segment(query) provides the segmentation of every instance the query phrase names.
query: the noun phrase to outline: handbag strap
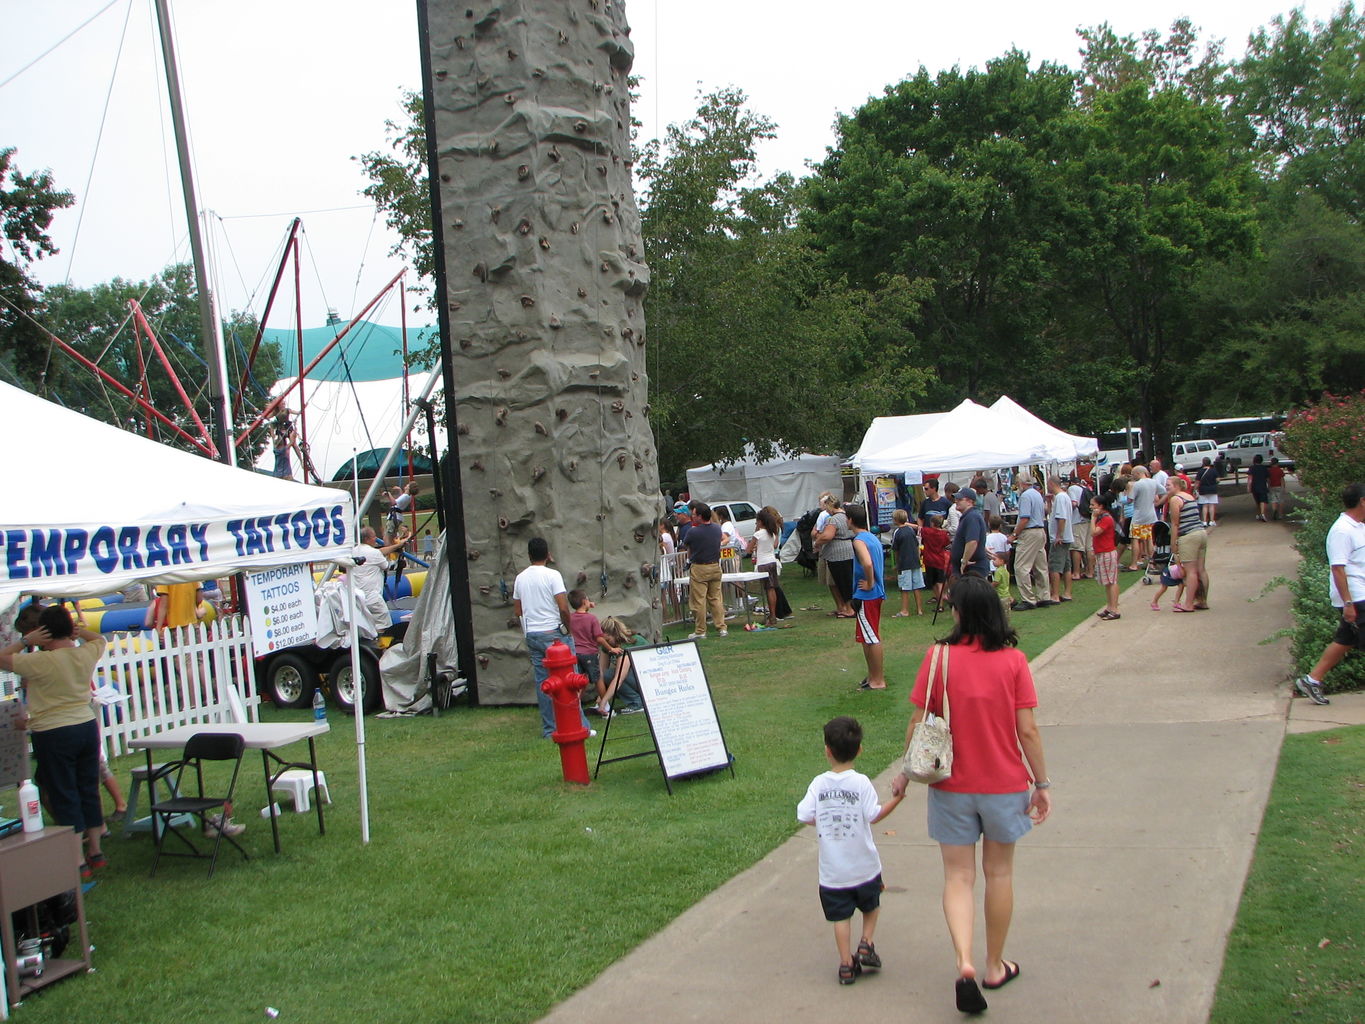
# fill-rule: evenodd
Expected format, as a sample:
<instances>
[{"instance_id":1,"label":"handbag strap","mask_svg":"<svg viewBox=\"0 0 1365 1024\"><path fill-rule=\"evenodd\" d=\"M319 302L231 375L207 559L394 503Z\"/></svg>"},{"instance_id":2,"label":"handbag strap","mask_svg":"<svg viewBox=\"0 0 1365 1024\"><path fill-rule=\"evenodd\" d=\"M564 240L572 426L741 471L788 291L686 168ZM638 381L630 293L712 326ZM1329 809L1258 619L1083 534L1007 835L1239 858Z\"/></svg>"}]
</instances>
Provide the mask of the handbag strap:
<instances>
[{"instance_id":1,"label":"handbag strap","mask_svg":"<svg viewBox=\"0 0 1365 1024\"><path fill-rule=\"evenodd\" d=\"M939 679L941 690L941 716L946 724L950 729L950 708L948 692L949 645L940 643L935 643L933 659L931 664L930 687L930 695L932 696L935 668L939 669L940 674Z\"/></svg>"}]
</instances>

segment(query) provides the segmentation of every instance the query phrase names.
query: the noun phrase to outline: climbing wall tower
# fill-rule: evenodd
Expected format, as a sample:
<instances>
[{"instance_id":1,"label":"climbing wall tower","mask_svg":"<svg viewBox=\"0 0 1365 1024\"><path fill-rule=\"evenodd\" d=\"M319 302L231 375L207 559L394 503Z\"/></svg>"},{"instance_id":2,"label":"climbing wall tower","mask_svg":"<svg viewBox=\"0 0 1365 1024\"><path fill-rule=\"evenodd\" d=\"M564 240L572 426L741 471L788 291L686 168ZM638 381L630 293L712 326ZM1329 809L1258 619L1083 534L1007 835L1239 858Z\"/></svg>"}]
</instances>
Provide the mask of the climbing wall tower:
<instances>
[{"instance_id":1,"label":"climbing wall tower","mask_svg":"<svg viewBox=\"0 0 1365 1024\"><path fill-rule=\"evenodd\" d=\"M631 178L627 77L634 57L622 0L428 0L418 8L424 22L427 120L439 197L440 298L453 379L474 647L481 703L533 702L528 659L511 604L512 581L525 564L528 538L544 536L569 589L584 589L598 604L597 613L622 615L648 637L658 636L660 617L650 570L657 560L654 522L662 511L654 443L648 421L643 300L648 281Z\"/></svg>"}]
</instances>

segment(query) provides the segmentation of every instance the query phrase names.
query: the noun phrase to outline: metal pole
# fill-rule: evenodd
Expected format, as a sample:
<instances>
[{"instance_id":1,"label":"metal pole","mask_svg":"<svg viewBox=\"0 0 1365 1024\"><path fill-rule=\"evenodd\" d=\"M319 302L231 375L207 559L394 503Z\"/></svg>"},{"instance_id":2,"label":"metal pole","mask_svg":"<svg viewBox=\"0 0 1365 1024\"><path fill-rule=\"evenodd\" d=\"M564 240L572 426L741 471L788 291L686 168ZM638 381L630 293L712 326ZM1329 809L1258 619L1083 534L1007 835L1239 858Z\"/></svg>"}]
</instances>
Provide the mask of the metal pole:
<instances>
[{"instance_id":1,"label":"metal pole","mask_svg":"<svg viewBox=\"0 0 1365 1024\"><path fill-rule=\"evenodd\" d=\"M208 397L212 414L214 440L219 460L234 465L233 448L231 441L231 414L224 381L221 345L217 340L220 331L206 271L206 261L190 158L189 147L168 5L168 0L155 0L155 4L173 122L200 312L201 339L208 371Z\"/></svg>"},{"instance_id":2,"label":"metal pole","mask_svg":"<svg viewBox=\"0 0 1365 1024\"><path fill-rule=\"evenodd\" d=\"M432 216L432 246L434 251L439 338L444 388L447 437L447 457L445 461L443 487L446 508L445 545L453 620L455 625L459 674L465 679L471 705L478 705L478 664L474 655L473 602L467 557L468 550L460 468L455 371L450 354L449 290L444 259L444 223L438 176L439 157L435 123L434 98L436 94L431 58L430 24L427 0L417 0L418 23L424 105L427 165Z\"/></svg>"},{"instance_id":3,"label":"metal pole","mask_svg":"<svg viewBox=\"0 0 1365 1024\"><path fill-rule=\"evenodd\" d=\"M366 845L370 842L365 728L364 715L364 680L361 663L354 572L347 572L347 597L350 609L349 632L355 720L354 724L357 749L360 821L362 845ZM360 519L358 515L355 526L355 535L359 544ZM353 476L353 500L356 496L358 481ZM353 447L353 466L357 454Z\"/></svg>"}]
</instances>

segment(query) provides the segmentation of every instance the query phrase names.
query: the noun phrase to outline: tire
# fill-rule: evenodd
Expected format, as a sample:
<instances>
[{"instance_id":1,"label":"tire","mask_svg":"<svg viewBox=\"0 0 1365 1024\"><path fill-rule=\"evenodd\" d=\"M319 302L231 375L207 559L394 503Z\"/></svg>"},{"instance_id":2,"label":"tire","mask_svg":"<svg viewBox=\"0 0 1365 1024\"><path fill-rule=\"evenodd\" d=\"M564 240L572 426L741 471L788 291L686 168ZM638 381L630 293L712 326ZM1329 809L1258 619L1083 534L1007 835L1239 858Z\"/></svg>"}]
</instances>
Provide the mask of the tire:
<instances>
[{"instance_id":1,"label":"tire","mask_svg":"<svg viewBox=\"0 0 1365 1024\"><path fill-rule=\"evenodd\" d=\"M298 709L310 706L315 692L320 684L318 672L306 659L296 654L284 653L278 655L270 662L265 683L266 694L279 709Z\"/></svg>"},{"instance_id":2,"label":"tire","mask_svg":"<svg viewBox=\"0 0 1365 1024\"><path fill-rule=\"evenodd\" d=\"M343 712L349 715L355 712L355 702L350 650L342 650L331 664L329 680L333 703ZM360 652L364 713L369 714L379 710L382 704L382 695L378 662L376 654L363 647Z\"/></svg>"}]
</instances>

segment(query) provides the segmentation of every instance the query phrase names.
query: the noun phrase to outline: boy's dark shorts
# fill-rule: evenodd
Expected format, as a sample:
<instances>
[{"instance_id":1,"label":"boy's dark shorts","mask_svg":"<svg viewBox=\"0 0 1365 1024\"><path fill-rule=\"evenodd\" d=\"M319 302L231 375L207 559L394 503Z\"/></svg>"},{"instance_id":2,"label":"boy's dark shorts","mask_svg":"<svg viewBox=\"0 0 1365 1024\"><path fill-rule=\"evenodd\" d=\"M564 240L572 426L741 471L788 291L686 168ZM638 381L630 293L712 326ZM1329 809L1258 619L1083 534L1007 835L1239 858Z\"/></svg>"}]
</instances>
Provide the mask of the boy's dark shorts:
<instances>
[{"instance_id":1,"label":"boy's dark shorts","mask_svg":"<svg viewBox=\"0 0 1365 1024\"><path fill-rule=\"evenodd\" d=\"M1365 651L1365 628L1361 628L1365 623L1365 601L1354 602L1356 613L1356 623L1347 622L1344 617L1340 620L1333 638L1334 643Z\"/></svg>"},{"instance_id":2,"label":"boy's dark shorts","mask_svg":"<svg viewBox=\"0 0 1365 1024\"><path fill-rule=\"evenodd\" d=\"M922 570L926 588L933 589L937 584L946 582L947 576L946 571L935 567L925 566Z\"/></svg>"},{"instance_id":3,"label":"boy's dark shorts","mask_svg":"<svg viewBox=\"0 0 1365 1024\"><path fill-rule=\"evenodd\" d=\"M865 913L878 909L880 902L880 894L884 887L880 873L872 879L856 887L839 889L819 886L820 899L827 921L834 922L849 920L856 910Z\"/></svg>"}]
</instances>

